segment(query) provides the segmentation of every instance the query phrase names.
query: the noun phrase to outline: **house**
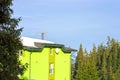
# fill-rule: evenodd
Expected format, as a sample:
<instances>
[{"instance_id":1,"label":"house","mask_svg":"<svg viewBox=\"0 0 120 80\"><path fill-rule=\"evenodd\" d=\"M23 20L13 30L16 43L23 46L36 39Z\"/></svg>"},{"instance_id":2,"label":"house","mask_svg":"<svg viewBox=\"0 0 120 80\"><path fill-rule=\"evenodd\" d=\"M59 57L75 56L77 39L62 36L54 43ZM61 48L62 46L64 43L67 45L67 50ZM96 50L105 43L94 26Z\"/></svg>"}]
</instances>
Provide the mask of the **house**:
<instances>
[{"instance_id":1,"label":"house","mask_svg":"<svg viewBox=\"0 0 120 80\"><path fill-rule=\"evenodd\" d=\"M20 59L22 63L23 64L27 63L28 65L28 67L23 76L24 79L27 80L70 80L71 78L71 52L73 51L77 51L74 49L65 47L65 46L61 44L57 44L53 42L44 40L35 39L26 37L22 37L22 41L24 48L25 49L21 51L19 55L20 55Z\"/></svg>"}]
</instances>

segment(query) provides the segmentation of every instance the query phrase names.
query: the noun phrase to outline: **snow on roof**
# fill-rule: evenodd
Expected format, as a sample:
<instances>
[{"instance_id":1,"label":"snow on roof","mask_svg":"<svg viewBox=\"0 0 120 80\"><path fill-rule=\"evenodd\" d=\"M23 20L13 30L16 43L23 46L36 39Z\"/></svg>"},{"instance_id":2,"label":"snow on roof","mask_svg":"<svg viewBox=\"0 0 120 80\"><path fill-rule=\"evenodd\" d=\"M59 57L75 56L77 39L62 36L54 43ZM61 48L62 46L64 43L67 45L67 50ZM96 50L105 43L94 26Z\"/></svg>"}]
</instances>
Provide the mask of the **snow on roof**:
<instances>
[{"instance_id":1,"label":"snow on roof","mask_svg":"<svg viewBox=\"0 0 120 80\"><path fill-rule=\"evenodd\" d=\"M22 42L23 46L33 47L37 47L34 45L35 42L42 43L54 44L55 43L50 41L44 40L42 40L33 38L25 37L21 37Z\"/></svg>"}]
</instances>

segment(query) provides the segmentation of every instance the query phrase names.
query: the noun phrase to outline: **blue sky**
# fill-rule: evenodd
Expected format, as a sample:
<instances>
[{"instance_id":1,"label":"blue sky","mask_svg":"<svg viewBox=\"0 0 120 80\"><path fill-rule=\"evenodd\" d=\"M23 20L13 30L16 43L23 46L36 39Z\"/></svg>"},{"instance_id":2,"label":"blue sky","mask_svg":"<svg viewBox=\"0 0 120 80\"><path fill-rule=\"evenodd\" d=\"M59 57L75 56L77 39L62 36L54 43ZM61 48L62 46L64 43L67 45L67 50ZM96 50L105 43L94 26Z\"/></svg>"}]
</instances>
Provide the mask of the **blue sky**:
<instances>
[{"instance_id":1,"label":"blue sky","mask_svg":"<svg viewBox=\"0 0 120 80\"><path fill-rule=\"evenodd\" d=\"M67 46L69 46L78 49L80 44L80 42L83 46L84 49L85 47L88 51L89 50L93 47L93 43L97 45L101 43L105 43L107 40L107 36L109 36L118 40L119 42L120 40L120 0L14 0L12 8L14 11L14 17L22 17L22 21L21 21L19 26L24 28L23 33L22 31L22 36L30 37L35 38L41 38L41 33L44 32L45 32L45 39L48 40L58 43L64 44Z\"/></svg>"}]
</instances>

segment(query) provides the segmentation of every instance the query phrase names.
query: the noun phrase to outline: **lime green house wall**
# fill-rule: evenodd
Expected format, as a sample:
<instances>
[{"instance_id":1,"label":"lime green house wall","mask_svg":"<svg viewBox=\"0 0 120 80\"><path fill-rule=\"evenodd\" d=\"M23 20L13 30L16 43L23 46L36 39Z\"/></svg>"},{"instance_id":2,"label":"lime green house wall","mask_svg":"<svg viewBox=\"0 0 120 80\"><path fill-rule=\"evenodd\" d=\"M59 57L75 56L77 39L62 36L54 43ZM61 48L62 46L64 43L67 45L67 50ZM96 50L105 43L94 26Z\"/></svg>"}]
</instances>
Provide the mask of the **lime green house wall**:
<instances>
[{"instance_id":1,"label":"lime green house wall","mask_svg":"<svg viewBox=\"0 0 120 80\"><path fill-rule=\"evenodd\" d=\"M27 63L28 65L28 67L23 76L25 78L28 80L30 79L33 80L48 80L48 76L49 70L48 71L49 63L48 65L49 61L48 63L49 56L48 58L49 53L46 53L50 51L49 50L48 48L44 48L42 52L38 51L33 51L23 50L22 52L23 54L21 58L23 64Z\"/></svg>"},{"instance_id":2,"label":"lime green house wall","mask_svg":"<svg viewBox=\"0 0 120 80\"><path fill-rule=\"evenodd\" d=\"M72 51L76 51L76 50L69 48L63 47L65 46L60 44L56 44L40 43L35 43L34 42L35 46L36 47L24 46L24 50L23 48L22 53L20 56L20 59L22 63L22 64L26 64L26 63L28 64L28 68L27 69L24 73L25 74L20 77L25 79L23 80L71 80L71 53Z\"/></svg>"},{"instance_id":3,"label":"lime green house wall","mask_svg":"<svg viewBox=\"0 0 120 80\"><path fill-rule=\"evenodd\" d=\"M65 53L61 50L60 49L60 53L55 55L55 80L71 80L71 54L69 53Z\"/></svg>"}]
</instances>

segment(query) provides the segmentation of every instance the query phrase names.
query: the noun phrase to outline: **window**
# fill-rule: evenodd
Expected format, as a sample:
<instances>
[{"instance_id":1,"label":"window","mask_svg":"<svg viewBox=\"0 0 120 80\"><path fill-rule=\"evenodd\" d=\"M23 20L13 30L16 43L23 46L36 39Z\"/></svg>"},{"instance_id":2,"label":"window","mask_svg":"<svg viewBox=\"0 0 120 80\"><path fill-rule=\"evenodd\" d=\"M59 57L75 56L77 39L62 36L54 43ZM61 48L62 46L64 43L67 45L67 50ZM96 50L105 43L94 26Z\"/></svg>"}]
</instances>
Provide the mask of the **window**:
<instances>
[{"instance_id":1,"label":"window","mask_svg":"<svg viewBox=\"0 0 120 80\"><path fill-rule=\"evenodd\" d=\"M54 64L52 63L48 66L51 66L49 68L49 72L51 76L54 72L53 67L54 69Z\"/></svg>"}]
</instances>

